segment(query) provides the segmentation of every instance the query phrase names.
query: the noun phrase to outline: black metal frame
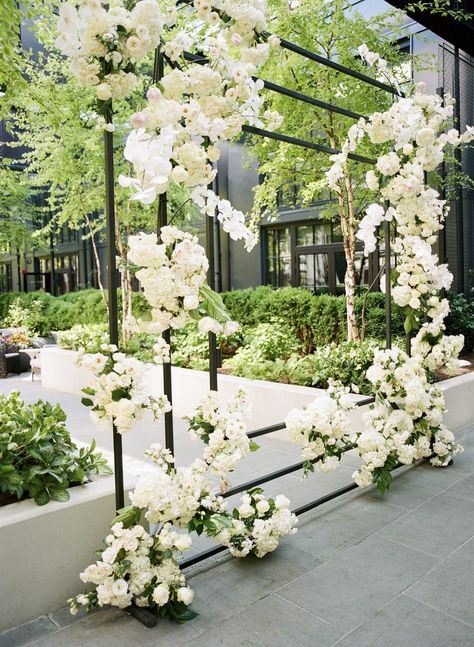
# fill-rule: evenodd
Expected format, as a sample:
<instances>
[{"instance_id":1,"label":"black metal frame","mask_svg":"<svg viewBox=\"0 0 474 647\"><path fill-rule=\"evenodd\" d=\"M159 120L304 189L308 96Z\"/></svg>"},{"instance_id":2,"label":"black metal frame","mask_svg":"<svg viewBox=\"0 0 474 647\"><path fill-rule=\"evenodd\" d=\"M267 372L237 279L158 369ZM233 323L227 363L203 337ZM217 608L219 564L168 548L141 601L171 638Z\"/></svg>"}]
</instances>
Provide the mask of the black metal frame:
<instances>
[{"instance_id":1,"label":"black metal frame","mask_svg":"<svg viewBox=\"0 0 474 647\"><path fill-rule=\"evenodd\" d=\"M108 269L109 325L111 343L118 344L117 279L115 260L116 251L115 242L114 177L113 150L113 133L104 131L104 145L106 176L106 206ZM281 47L334 70L397 96L403 96L399 91L391 86L321 56L285 40L281 40ZM298 138L250 126L244 126L244 132L332 155L341 152L328 147ZM306 103L347 116L358 120L361 115L270 82L263 81L267 89ZM384 231L385 240L386 276L386 346L391 348L390 223L386 223ZM299 462L229 489L223 496L227 497L302 469L304 462ZM117 510L124 504L122 449L121 438L114 427L114 460ZM215 289L215 218L206 215L206 243L209 262L208 282L211 288ZM218 390L218 371L219 357L215 333L209 333L209 380L211 390ZM297 508L294 512L299 515L358 488L354 482L346 486ZM219 545L180 562L183 569L226 550L225 546ZM165 446L173 452L174 446L172 412L165 414ZM157 82L163 75L165 62L169 62L158 47L156 51L153 81ZM286 428L283 422L248 432L249 439L262 436ZM163 364L164 394L172 401L171 363ZM158 229L167 224L167 202L165 194L160 196L157 221ZM358 162L374 165L376 161L350 152L349 158ZM206 63L206 58L187 53L184 58L195 63ZM373 402L373 398L367 398L355 404L362 406ZM170 331L164 333L165 340L169 343ZM171 65L177 67L176 62Z\"/></svg>"}]
</instances>

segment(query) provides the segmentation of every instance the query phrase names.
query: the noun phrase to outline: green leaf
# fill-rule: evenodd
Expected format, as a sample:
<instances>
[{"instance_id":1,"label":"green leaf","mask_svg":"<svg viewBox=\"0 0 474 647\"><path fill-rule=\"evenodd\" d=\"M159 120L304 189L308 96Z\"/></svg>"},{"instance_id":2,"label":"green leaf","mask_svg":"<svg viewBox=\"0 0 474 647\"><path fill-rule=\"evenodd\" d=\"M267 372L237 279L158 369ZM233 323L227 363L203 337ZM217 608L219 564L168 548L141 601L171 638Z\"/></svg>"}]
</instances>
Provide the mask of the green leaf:
<instances>
[{"instance_id":1,"label":"green leaf","mask_svg":"<svg viewBox=\"0 0 474 647\"><path fill-rule=\"evenodd\" d=\"M116 517L111 524L111 526L117 523L122 522L125 528L129 528L139 523L141 516L141 509L131 505L118 510Z\"/></svg>"},{"instance_id":2,"label":"green leaf","mask_svg":"<svg viewBox=\"0 0 474 647\"><path fill-rule=\"evenodd\" d=\"M58 488L50 488L51 498L59 502L65 502L69 501L70 497L69 493L66 489Z\"/></svg>"},{"instance_id":3,"label":"green leaf","mask_svg":"<svg viewBox=\"0 0 474 647\"><path fill-rule=\"evenodd\" d=\"M94 403L93 402L91 399L87 398L81 398L81 402L84 406L91 407L92 407Z\"/></svg>"},{"instance_id":4,"label":"green leaf","mask_svg":"<svg viewBox=\"0 0 474 647\"><path fill-rule=\"evenodd\" d=\"M34 498L35 502L40 506L44 505L48 503L50 499L50 497L46 489L45 489L35 495Z\"/></svg>"},{"instance_id":5,"label":"green leaf","mask_svg":"<svg viewBox=\"0 0 474 647\"><path fill-rule=\"evenodd\" d=\"M249 447L250 452L256 452L260 447L260 445L259 445L252 440L250 440Z\"/></svg>"}]
</instances>

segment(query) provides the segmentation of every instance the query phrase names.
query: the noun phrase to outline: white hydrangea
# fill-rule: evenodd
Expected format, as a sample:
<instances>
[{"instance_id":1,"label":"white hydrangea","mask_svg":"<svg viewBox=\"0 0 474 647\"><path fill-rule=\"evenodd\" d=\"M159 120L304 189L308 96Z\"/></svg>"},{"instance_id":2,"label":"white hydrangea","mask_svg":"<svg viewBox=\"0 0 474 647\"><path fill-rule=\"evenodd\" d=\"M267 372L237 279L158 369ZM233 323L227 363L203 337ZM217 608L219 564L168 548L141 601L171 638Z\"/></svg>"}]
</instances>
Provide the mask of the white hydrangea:
<instances>
[{"instance_id":1,"label":"white hydrangea","mask_svg":"<svg viewBox=\"0 0 474 647\"><path fill-rule=\"evenodd\" d=\"M326 472L336 469L341 456L353 439L350 426L349 413L355 407L348 394L348 389L331 387L327 392L319 396L304 409L292 409L284 420L290 439L294 442L303 444L302 456L305 462L305 474L313 469L313 461L318 470Z\"/></svg>"},{"instance_id":2,"label":"white hydrangea","mask_svg":"<svg viewBox=\"0 0 474 647\"><path fill-rule=\"evenodd\" d=\"M83 582L93 584L95 588L87 593L79 595L69 600L72 614L76 612L82 605L88 609L110 605L123 609L128 607L133 603L141 607L161 607L178 602L189 606L193 599L193 592L186 584L185 577L179 566L177 556L184 551L189 550L192 544L190 535L179 533L172 529L171 524L166 524L161 527L159 533L151 535L140 525L135 525L129 528L124 527L122 523L115 523L105 540L106 548L102 552L100 560L86 568L79 576Z\"/></svg>"},{"instance_id":3,"label":"white hydrangea","mask_svg":"<svg viewBox=\"0 0 474 647\"><path fill-rule=\"evenodd\" d=\"M103 352L94 354L79 353L77 361L79 365L89 369L93 374L88 386L83 389L85 395L82 401L85 405L91 407L91 416L95 423L107 428L112 422L119 433L125 433L131 430L135 423L142 418L147 410L153 414L155 420L159 421L164 413L171 411L171 406L166 396L162 395L158 397L150 395L147 385L147 366L137 359L119 352L115 345L103 345Z\"/></svg>"}]
</instances>

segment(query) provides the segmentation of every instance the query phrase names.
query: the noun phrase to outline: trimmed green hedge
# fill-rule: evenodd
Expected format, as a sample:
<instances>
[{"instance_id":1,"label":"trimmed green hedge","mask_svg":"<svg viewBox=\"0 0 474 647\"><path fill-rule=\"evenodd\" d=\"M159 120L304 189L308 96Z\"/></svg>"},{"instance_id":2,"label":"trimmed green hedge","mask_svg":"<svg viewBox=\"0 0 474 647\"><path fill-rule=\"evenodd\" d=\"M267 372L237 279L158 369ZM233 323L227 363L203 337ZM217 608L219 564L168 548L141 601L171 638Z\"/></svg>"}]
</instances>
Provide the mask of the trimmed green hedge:
<instances>
[{"instance_id":1,"label":"trimmed green hedge","mask_svg":"<svg viewBox=\"0 0 474 647\"><path fill-rule=\"evenodd\" d=\"M315 295L305 288L293 288L289 287L276 290L264 286L253 289L240 290L223 294L224 302L232 318L244 325L256 325L261 322L269 322L276 317L283 319L292 326L308 353L314 348L334 342L339 343L346 341L347 334L345 297L322 294ZM366 336L377 339L385 339L385 303L383 293L371 292L366 297ZM404 335L403 326L404 317L401 309L394 305L392 309L392 335ZM364 299L364 296L356 296L357 315L360 322Z\"/></svg>"},{"instance_id":2,"label":"trimmed green hedge","mask_svg":"<svg viewBox=\"0 0 474 647\"><path fill-rule=\"evenodd\" d=\"M268 323L277 318L284 320L292 327L307 353L314 349L334 342L339 344L346 340L346 314L345 297L322 294L315 295L303 288L283 288L275 290L267 286L223 293L223 299L232 318L245 326L255 326L261 323ZM11 305L18 298L23 308L30 308L33 301L40 301L39 314L34 314L35 325L40 334L46 334L52 330L66 330L77 324L88 324L105 323L107 319L106 310L99 290L90 289L55 297L43 292L21 293L12 292L0 294L0 324L4 323ZM464 334L466 338L465 351L472 352L474 344L474 298L466 300L461 294L448 294L452 310L447 321L447 334ZM381 340L385 338L385 309L384 294L372 292L366 295L366 337ZM403 323L404 318L400 307L392 305L392 332L394 336L404 336ZM148 308L142 293L135 293L133 301L134 314L141 316ZM356 314L360 320L364 297L356 296ZM120 313L120 289L118 293Z\"/></svg>"},{"instance_id":3,"label":"trimmed green hedge","mask_svg":"<svg viewBox=\"0 0 474 647\"><path fill-rule=\"evenodd\" d=\"M40 335L46 335L52 330L67 330L77 324L107 323L107 312L100 291L96 289L88 289L56 297L40 291L28 293L11 292L0 294L0 323L4 324L12 303L18 299L22 307L29 310L35 301L40 303L39 313L34 318L34 326ZM146 301L141 293L134 293L133 308L136 315L143 314L147 309ZM118 295L119 315L121 311L121 293L118 289Z\"/></svg>"}]
</instances>

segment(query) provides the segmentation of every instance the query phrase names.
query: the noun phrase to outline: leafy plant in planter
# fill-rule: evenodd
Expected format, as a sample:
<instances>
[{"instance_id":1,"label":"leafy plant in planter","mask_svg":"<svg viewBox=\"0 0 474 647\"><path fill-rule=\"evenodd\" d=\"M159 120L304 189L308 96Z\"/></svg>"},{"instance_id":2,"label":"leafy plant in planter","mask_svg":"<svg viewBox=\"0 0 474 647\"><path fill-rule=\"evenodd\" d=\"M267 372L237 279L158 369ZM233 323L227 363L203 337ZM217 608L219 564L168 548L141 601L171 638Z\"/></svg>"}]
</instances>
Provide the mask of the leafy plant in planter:
<instances>
[{"instance_id":1,"label":"leafy plant in planter","mask_svg":"<svg viewBox=\"0 0 474 647\"><path fill-rule=\"evenodd\" d=\"M70 499L68 487L85 483L92 474L110 474L112 471L100 453L94 451L96 446L93 440L89 448L84 447L79 449L73 442L65 425L66 415L59 405L52 405L41 400L31 405L27 405L22 401L18 392L13 392L8 396L0 395L0 490L4 505L24 498L33 498L38 505L46 505L51 499L64 502Z\"/></svg>"}]
</instances>

